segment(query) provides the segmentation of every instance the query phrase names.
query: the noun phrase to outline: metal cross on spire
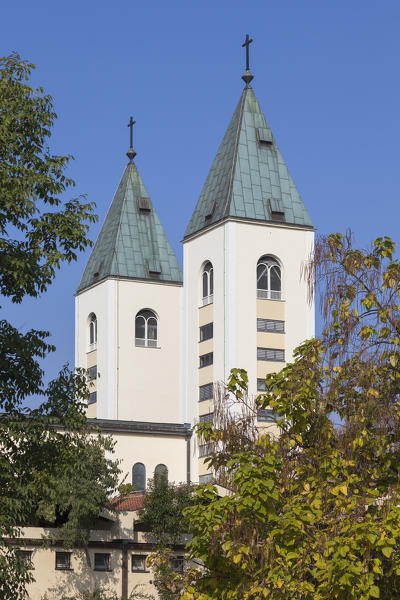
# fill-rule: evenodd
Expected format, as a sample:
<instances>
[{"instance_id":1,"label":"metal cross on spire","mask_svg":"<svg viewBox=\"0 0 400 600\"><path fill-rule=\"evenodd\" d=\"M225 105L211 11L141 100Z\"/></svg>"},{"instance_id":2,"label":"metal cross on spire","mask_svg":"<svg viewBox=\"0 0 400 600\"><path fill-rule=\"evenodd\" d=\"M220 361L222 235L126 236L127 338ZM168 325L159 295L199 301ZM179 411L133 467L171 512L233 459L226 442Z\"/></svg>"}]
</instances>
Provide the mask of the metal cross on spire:
<instances>
[{"instance_id":1,"label":"metal cross on spire","mask_svg":"<svg viewBox=\"0 0 400 600\"><path fill-rule=\"evenodd\" d=\"M249 34L246 34L245 42L241 46L246 48L246 71L242 78L245 82L247 86L253 79L253 75L250 73L249 66L249 46L253 41L254 40L249 38Z\"/></svg>"},{"instance_id":2,"label":"metal cross on spire","mask_svg":"<svg viewBox=\"0 0 400 600\"><path fill-rule=\"evenodd\" d=\"M131 115L128 125L127 125L130 129L130 147L128 153L127 151L127 155L130 160L131 163L136 155L136 153L133 149L133 125L137 123L136 122L133 118Z\"/></svg>"},{"instance_id":3,"label":"metal cross on spire","mask_svg":"<svg viewBox=\"0 0 400 600\"><path fill-rule=\"evenodd\" d=\"M249 39L249 34L246 34L246 38L244 44L243 42L242 47L246 47L246 71L249 71L249 46L253 41L253 39Z\"/></svg>"}]
</instances>

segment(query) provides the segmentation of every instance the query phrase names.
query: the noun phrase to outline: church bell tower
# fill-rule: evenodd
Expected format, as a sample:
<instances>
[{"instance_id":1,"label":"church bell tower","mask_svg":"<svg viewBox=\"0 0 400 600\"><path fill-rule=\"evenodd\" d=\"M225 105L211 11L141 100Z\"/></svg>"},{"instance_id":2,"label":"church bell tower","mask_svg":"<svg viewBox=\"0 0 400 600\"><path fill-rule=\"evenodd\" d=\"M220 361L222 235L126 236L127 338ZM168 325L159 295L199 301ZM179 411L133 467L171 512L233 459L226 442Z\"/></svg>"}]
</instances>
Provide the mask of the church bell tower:
<instances>
[{"instance_id":1,"label":"church bell tower","mask_svg":"<svg viewBox=\"0 0 400 600\"><path fill-rule=\"evenodd\" d=\"M263 390L265 374L279 369L291 360L294 347L314 335L314 307L308 303L306 282L301 278L302 265L308 260L313 247L314 228L251 86L253 78L249 68L249 45L252 41L247 34L244 45L246 49L246 69L242 78L245 86L210 170L184 237L184 338L186 342L183 370L184 375L183 394L186 399L186 420L193 423L200 420L212 420L214 382L227 381L230 370L235 367L247 369L249 377L249 391L254 395ZM200 447L200 461L193 461L193 471L197 470L200 482L208 481L212 477L203 460L207 450ZM273 419L269 411L261 411L259 421Z\"/></svg>"}]
</instances>

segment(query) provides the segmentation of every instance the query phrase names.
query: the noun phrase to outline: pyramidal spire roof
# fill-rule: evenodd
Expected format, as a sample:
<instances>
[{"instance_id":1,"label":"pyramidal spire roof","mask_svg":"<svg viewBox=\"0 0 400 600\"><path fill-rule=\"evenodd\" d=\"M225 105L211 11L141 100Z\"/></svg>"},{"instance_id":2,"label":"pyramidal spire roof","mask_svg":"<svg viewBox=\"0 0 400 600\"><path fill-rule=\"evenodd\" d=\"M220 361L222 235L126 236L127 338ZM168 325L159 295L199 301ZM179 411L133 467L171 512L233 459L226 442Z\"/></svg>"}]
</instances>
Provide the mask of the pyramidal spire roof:
<instances>
[{"instance_id":1,"label":"pyramidal spire roof","mask_svg":"<svg viewBox=\"0 0 400 600\"><path fill-rule=\"evenodd\" d=\"M243 78L246 84L240 99L213 163L191 219L184 236L186 238L211 225L229 217L267 222L278 222L313 228L311 220L292 179L253 91L249 84L253 77L247 70Z\"/></svg>"},{"instance_id":2,"label":"pyramidal spire roof","mask_svg":"<svg viewBox=\"0 0 400 600\"><path fill-rule=\"evenodd\" d=\"M182 275L178 262L139 173L133 161L135 154L131 148L128 154L130 161L126 167L111 205L81 279L77 293L94 284L109 277L182 283Z\"/></svg>"}]
</instances>

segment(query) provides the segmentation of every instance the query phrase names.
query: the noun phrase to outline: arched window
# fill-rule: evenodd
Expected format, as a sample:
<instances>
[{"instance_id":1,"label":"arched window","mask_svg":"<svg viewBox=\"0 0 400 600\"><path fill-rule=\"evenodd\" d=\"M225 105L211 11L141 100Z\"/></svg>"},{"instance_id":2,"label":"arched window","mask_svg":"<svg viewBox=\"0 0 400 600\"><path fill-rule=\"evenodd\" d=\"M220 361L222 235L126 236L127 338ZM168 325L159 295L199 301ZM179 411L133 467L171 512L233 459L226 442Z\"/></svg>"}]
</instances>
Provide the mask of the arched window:
<instances>
[{"instance_id":1,"label":"arched window","mask_svg":"<svg viewBox=\"0 0 400 600\"><path fill-rule=\"evenodd\" d=\"M143 347L157 347L157 316L153 311L146 309L137 313L135 320L135 345Z\"/></svg>"},{"instance_id":2,"label":"arched window","mask_svg":"<svg viewBox=\"0 0 400 600\"><path fill-rule=\"evenodd\" d=\"M281 269L277 260L270 256L265 255L260 258L257 264L257 297L263 299L278 300L282 299L281 287Z\"/></svg>"},{"instance_id":3,"label":"arched window","mask_svg":"<svg viewBox=\"0 0 400 600\"><path fill-rule=\"evenodd\" d=\"M167 482L168 480L168 469L165 464L158 464L155 469L154 474L154 479L159 482Z\"/></svg>"},{"instance_id":4,"label":"arched window","mask_svg":"<svg viewBox=\"0 0 400 600\"><path fill-rule=\"evenodd\" d=\"M145 467L143 463L135 463L132 469L132 484L136 491L144 491L146 488L146 471Z\"/></svg>"},{"instance_id":5,"label":"arched window","mask_svg":"<svg viewBox=\"0 0 400 600\"><path fill-rule=\"evenodd\" d=\"M89 316L89 351L96 349L97 345L97 318L95 314L91 313Z\"/></svg>"},{"instance_id":6,"label":"arched window","mask_svg":"<svg viewBox=\"0 0 400 600\"><path fill-rule=\"evenodd\" d=\"M203 306L209 304L213 302L213 268L212 263L208 261L203 267L202 280L202 294Z\"/></svg>"}]
</instances>

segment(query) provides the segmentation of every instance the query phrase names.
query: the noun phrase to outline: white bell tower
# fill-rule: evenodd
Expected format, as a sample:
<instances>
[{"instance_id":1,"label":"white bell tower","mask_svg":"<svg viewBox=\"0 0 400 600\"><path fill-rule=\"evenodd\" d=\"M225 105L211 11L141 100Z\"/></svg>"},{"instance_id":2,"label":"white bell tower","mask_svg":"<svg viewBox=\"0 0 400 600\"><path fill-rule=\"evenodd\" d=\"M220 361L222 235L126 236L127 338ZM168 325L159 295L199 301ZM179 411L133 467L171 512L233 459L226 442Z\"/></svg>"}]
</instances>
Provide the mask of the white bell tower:
<instances>
[{"instance_id":1,"label":"white bell tower","mask_svg":"<svg viewBox=\"0 0 400 600\"><path fill-rule=\"evenodd\" d=\"M134 162L135 153L131 147L127 154L129 160L83 275L76 294L76 366L88 369L89 386L91 393L88 406L88 417L100 419L161 423L182 423L181 383L181 349L182 275L176 258Z\"/></svg>"},{"instance_id":2,"label":"white bell tower","mask_svg":"<svg viewBox=\"0 0 400 600\"><path fill-rule=\"evenodd\" d=\"M266 373L278 370L290 360L295 347L314 334L314 307L308 303L307 286L301 275L302 265L308 260L313 247L314 227L282 157L250 84L253 77L247 68L244 78L245 87L212 166L184 237L184 332L186 343L183 392L186 399L186 421L211 420L213 409L213 382L226 381L232 367L244 368L248 372L250 394L262 391ZM193 470L198 472L200 481L207 481L211 476L202 459L207 450L199 447L200 461L193 460ZM259 414L259 421L267 421L272 416L267 410Z\"/></svg>"}]
</instances>

